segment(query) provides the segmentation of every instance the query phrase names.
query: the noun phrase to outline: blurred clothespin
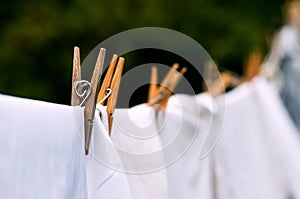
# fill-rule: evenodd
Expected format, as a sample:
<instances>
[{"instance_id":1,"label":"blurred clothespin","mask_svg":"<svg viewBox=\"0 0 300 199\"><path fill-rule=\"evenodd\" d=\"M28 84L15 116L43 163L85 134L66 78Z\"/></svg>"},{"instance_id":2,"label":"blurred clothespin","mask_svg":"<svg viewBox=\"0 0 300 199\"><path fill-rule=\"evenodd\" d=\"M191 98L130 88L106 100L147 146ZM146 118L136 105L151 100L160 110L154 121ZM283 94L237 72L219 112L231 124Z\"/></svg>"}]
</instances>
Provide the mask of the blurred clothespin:
<instances>
[{"instance_id":1,"label":"blurred clothespin","mask_svg":"<svg viewBox=\"0 0 300 199\"><path fill-rule=\"evenodd\" d=\"M117 55L113 55L111 62L104 79L101 86L98 96L97 100L97 104L100 104L107 107L108 122L108 126L109 134L110 134L112 126L113 119L113 115L117 100L118 96L118 92L120 84L123 69L125 60L123 57L118 57Z\"/></svg>"},{"instance_id":2,"label":"blurred clothespin","mask_svg":"<svg viewBox=\"0 0 300 199\"><path fill-rule=\"evenodd\" d=\"M228 71L221 73L220 77L213 83L208 92L209 92L210 95L215 98L216 97L217 97L224 92L225 92L226 88L231 87L236 87L242 83L243 81L243 80L233 73Z\"/></svg>"},{"instance_id":3,"label":"blurred clothespin","mask_svg":"<svg viewBox=\"0 0 300 199\"><path fill-rule=\"evenodd\" d=\"M94 118L95 109L96 105L96 96L99 90L100 78L101 78L104 61L106 49L102 48L100 49L95 67L93 73L92 77L90 82L81 79L80 53L80 52L78 47L74 47L73 64L72 84L72 88L71 105L74 106L84 106L84 120L85 142L85 152L86 156L89 152L89 149Z\"/></svg>"},{"instance_id":4,"label":"blurred clothespin","mask_svg":"<svg viewBox=\"0 0 300 199\"><path fill-rule=\"evenodd\" d=\"M256 76L260 73L261 69L261 66L263 62L263 56L261 52L257 50L256 50L251 53L250 54L247 59L245 63L244 70L244 81L248 81L252 80L252 78Z\"/></svg>"},{"instance_id":5,"label":"blurred clothespin","mask_svg":"<svg viewBox=\"0 0 300 199\"><path fill-rule=\"evenodd\" d=\"M209 87L215 82L219 75L219 70L217 68L216 62L212 61L213 60L209 60L204 63L204 67L203 74L205 81L203 81L202 89L203 88L205 91Z\"/></svg>"},{"instance_id":6,"label":"blurred clothespin","mask_svg":"<svg viewBox=\"0 0 300 199\"><path fill-rule=\"evenodd\" d=\"M159 109L160 108L164 111L167 105L168 100L177 85L184 74L187 70L187 68L183 67L179 73L177 70L179 68L179 64L174 64L165 77L162 82L160 86L157 85L157 69L154 65L151 70L151 79L148 96L148 105L153 107L159 105Z\"/></svg>"},{"instance_id":7,"label":"blurred clothespin","mask_svg":"<svg viewBox=\"0 0 300 199\"><path fill-rule=\"evenodd\" d=\"M244 75L242 78L237 76L237 75L232 72L228 71L221 73L220 77L219 77L214 81L210 87L209 91L208 91L212 97L216 97L223 93L228 87L236 87L242 83L246 81L248 81L252 80L252 78L260 74L261 69L261 65L263 61L263 57L260 51L256 50L255 49L248 57L245 63L244 71Z\"/></svg>"}]
</instances>

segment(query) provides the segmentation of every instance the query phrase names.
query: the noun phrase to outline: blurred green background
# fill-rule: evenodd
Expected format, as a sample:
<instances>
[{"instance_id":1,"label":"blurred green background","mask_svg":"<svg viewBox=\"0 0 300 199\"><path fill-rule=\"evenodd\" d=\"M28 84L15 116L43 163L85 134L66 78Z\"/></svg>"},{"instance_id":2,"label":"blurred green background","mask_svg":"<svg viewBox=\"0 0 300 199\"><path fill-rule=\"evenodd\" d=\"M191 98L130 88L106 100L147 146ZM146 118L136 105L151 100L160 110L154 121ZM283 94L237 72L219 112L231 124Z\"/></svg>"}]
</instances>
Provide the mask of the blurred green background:
<instances>
[{"instance_id":1,"label":"blurred green background","mask_svg":"<svg viewBox=\"0 0 300 199\"><path fill-rule=\"evenodd\" d=\"M269 0L264 1L258 0L187 0L183 1L159 0L148 1L144 0L101 0L95 1L77 0L73 1L65 0L61 1L49 0L40 1L36 0L23 1L19 0L0 1L0 13L1 17L0 30L0 93L43 100L70 105L72 62L73 46L80 46L82 59L98 44L105 39L119 32L138 27L153 26L168 28L179 31L191 37L200 43L220 66L241 73L245 57L254 49L258 48L267 54L272 35L284 22L282 12L285 1ZM136 64L134 58L126 63L126 70ZM138 59L143 61L143 52ZM164 63L163 57L159 62Z\"/></svg>"}]
</instances>

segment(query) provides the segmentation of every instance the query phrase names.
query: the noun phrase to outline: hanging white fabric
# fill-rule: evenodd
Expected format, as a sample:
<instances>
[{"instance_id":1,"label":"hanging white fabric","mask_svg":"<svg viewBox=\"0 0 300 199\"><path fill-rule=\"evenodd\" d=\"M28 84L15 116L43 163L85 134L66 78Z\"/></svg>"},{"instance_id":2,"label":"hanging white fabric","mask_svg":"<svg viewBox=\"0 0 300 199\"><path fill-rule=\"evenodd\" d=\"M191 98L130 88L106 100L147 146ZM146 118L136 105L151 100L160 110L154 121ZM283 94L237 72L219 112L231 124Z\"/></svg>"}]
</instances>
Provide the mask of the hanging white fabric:
<instances>
[{"instance_id":1,"label":"hanging white fabric","mask_svg":"<svg viewBox=\"0 0 300 199\"><path fill-rule=\"evenodd\" d=\"M204 143L210 139L206 139L209 132L209 125L211 122L211 118L215 108L211 97L207 94L202 94L195 96L180 94L172 96L170 99L167 106L165 115L161 114L158 120L160 133L161 138L164 146L167 146L164 151L166 160L168 164L166 169L168 178L168 190L169 198L175 199L190 198L203 198L208 199L213 197L212 164L209 152L214 142ZM201 159L198 155L206 153L208 154ZM202 151L208 149L208 151L202 153Z\"/></svg>"},{"instance_id":2,"label":"hanging white fabric","mask_svg":"<svg viewBox=\"0 0 300 199\"><path fill-rule=\"evenodd\" d=\"M4 198L17 199L21 198L26 199L42 198L47 199L63 199L67 198L82 199L86 198L85 163L83 141L79 138L83 131L83 109L79 107L73 107L32 100L0 95L0 181L0 198Z\"/></svg>"},{"instance_id":3,"label":"hanging white fabric","mask_svg":"<svg viewBox=\"0 0 300 199\"><path fill-rule=\"evenodd\" d=\"M276 199L285 199L292 195L295 198L300 198L299 192L300 176L300 144L296 129L283 106L275 89L264 79L257 78L250 83L245 83L224 96L226 100L226 118L221 139L216 146L216 156L217 176L218 198L227 199L252 198L261 199L269 198Z\"/></svg>"},{"instance_id":4,"label":"hanging white fabric","mask_svg":"<svg viewBox=\"0 0 300 199\"><path fill-rule=\"evenodd\" d=\"M94 126L92 134L90 153L86 158L87 164L86 168L87 174L87 180L88 198L91 199L105 198L110 199L130 199L132 198L125 174L121 172L122 168L122 163L120 158L114 147L108 134L108 120L106 112L106 107L101 105L97 105L98 111L96 111L94 121ZM102 114L100 119L99 114Z\"/></svg>"},{"instance_id":5,"label":"hanging white fabric","mask_svg":"<svg viewBox=\"0 0 300 199\"><path fill-rule=\"evenodd\" d=\"M155 114L154 109L144 104L139 105L128 109L116 109L114 115L114 120L111 135L113 143L118 150L121 158L124 170L131 190L132 196L135 199L151 199L153 198L168 199L167 188L168 184L166 175L163 152L161 152L163 146L162 145L156 127Z\"/></svg>"}]
</instances>

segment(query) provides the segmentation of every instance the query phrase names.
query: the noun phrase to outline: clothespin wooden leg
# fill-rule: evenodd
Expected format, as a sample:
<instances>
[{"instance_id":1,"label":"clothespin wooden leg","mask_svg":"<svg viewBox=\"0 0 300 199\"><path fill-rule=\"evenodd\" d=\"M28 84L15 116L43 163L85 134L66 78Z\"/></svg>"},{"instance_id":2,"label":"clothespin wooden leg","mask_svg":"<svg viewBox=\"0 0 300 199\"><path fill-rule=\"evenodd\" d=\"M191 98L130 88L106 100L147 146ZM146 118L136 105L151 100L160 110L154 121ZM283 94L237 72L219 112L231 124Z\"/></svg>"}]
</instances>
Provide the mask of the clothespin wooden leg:
<instances>
[{"instance_id":1,"label":"clothespin wooden leg","mask_svg":"<svg viewBox=\"0 0 300 199\"><path fill-rule=\"evenodd\" d=\"M182 68L180 72L175 71L173 74L173 76L171 82L169 86L169 88L173 93L173 91L178 84L181 79L187 70L187 68L185 67L183 68Z\"/></svg>"},{"instance_id":2,"label":"clothespin wooden leg","mask_svg":"<svg viewBox=\"0 0 300 199\"><path fill-rule=\"evenodd\" d=\"M260 67L263 61L263 57L261 53L259 51L255 51L250 54L246 63L246 68L244 68L245 72L245 81L250 81L254 77L259 74L260 70Z\"/></svg>"},{"instance_id":3,"label":"clothespin wooden leg","mask_svg":"<svg viewBox=\"0 0 300 199\"><path fill-rule=\"evenodd\" d=\"M158 87L157 86L158 79L157 76L157 67L155 66L154 65L151 69L151 77L149 89L148 98L148 102L155 97L155 93Z\"/></svg>"},{"instance_id":4,"label":"clothespin wooden leg","mask_svg":"<svg viewBox=\"0 0 300 199\"><path fill-rule=\"evenodd\" d=\"M72 81L72 85L71 102L71 106L78 106L80 104L80 100L76 94L75 91L75 86L76 82L80 81L81 79L81 75L80 58L80 51L78 47L74 47L73 60L73 64Z\"/></svg>"},{"instance_id":5,"label":"clothespin wooden leg","mask_svg":"<svg viewBox=\"0 0 300 199\"><path fill-rule=\"evenodd\" d=\"M174 90L178 84L180 80L183 76L187 70L187 68L185 67L183 68L182 68L180 72L177 72L176 70L172 72L172 76L170 78L170 82L167 89L167 93L164 99L161 103L162 107L166 107L167 105L168 100Z\"/></svg>"},{"instance_id":6,"label":"clothespin wooden leg","mask_svg":"<svg viewBox=\"0 0 300 199\"><path fill-rule=\"evenodd\" d=\"M111 87L112 91L111 96L112 97L108 98L107 107L108 120L109 130L109 135L111 132L112 125L113 119L113 115L116 104L117 101L119 88L121 79L122 73L124 66L125 59L122 57L120 57L118 61L117 67L111 83Z\"/></svg>"},{"instance_id":7,"label":"clothespin wooden leg","mask_svg":"<svg viewBox=\"0 0 300 199\"><path fill-rule=\"evenodd\" d=\"M174 72L176 72L179 67L179 64L175 63L169 71L163 80L161 84L163 87L168 87L168 85L169 87L168 82L170 82L170 80ZM164 88L160 89L159 88L159 93L162 89Z\"/></svg>"},{"instance_id":8,"label":"clothespin wooden leg","mask_svg":"<svg viewBox=\"0 0 300 199\"><path fill-rule=\"evenodd\" d=\"M110 63L110 65L105 76L105 77L103 81L98 95L97 102L98 103L105 97L106 93L106 89L110 87L111 82L115 69L117 63L118 57L116 54L114 54ZM104 102L101 104L105 104L105 100Z\"/></svg>"},{"instance_id":9,"label":"clothespin wooden leg","mask_svg":"<svg viewBox=\"0 0 300 199\"><path fill-rule=\"evenodd\" d=\"M220 94L224 92L224 88L225 89L230 85L231 79L231 74L228 72L225 72L221 73L220 77L213 83L211 89L209 91L210 95L215 98L216 97L220 95Z\"/></svg>"},{"instance_id":10,"label":"clothespin wooden leg","mask_svg":"<svg viewBox=\"0 0 300 199\"><path fill-rule=\"evenodd\" d=\"M100 78L101 78L104 61L105 54L106 50L102 48L101 48L98 56L94 71L92 76L91 83L92 88L90 96L86 102L85 107L84 113L85 119L84 123L85 125L85 150L86 156L89 152L90 143L91 139L91 135L93 126L94 115L96 106L97 95L99 90Z\"/></svg>"}]
</instances>

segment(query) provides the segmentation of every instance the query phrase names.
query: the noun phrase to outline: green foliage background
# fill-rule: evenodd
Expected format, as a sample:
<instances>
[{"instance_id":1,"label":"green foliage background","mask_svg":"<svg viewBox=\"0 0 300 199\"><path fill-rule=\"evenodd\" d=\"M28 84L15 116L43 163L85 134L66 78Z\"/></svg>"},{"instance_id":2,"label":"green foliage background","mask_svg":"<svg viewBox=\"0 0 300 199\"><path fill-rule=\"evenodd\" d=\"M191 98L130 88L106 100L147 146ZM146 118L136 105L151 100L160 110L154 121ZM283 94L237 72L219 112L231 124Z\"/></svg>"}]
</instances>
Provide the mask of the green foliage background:
<instances>
[{"instance_id":1,"label":"green foliage background","mask_svg":"<svg viewBox=\"0 0 300 199\"><path fill-rule=\"evenodd\" d=\"M80 47L82 60L89 51L103 40L121 31L138 27L155 26L169 28L179 31L192 37L202 45L219 65L241 73L244 58L253 48L259 48L266 52L272 33L283 23L282 10L285 1L273 0L262 1L258 0L176 0L126 0L100 0L96 1L78 0L66 0L61 1L51 0L40 1L34 0L20 1L22 0L0 1L0 14L1 18L0 29L0 93L26 97L60 103L69 104L71 88L72 54L75 45ZM134 66L134 62L126 63L127 67Z\"/></svg>"}]
</instances>

